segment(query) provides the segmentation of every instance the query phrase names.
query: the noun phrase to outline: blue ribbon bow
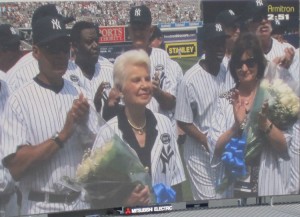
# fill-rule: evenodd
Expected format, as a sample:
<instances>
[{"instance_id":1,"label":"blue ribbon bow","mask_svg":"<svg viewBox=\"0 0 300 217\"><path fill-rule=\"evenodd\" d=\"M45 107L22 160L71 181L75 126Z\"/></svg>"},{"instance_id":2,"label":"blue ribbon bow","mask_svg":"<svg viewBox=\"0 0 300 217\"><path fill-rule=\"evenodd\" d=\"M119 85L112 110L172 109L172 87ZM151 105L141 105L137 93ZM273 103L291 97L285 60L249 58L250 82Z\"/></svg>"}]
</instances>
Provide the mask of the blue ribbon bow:
<instances>
[{"instance_id":1,"label":"blue ribbon bow","mask_svg":"<svg viewBox=\"0 0 300 217\"><path fill-rule=\"evenodd\" d=\"M226 169L229 173L231 176L231 178L235 179L241 177L246 176L247 172L245 163L244 154L246 143L245 139L244 137L240 139L236 138L231 138L230 142L225 146L224 153L223 153L221 158L223 163L224 163Z\"/></svg>"},{"instance_id":2,"label":"blue ribbon bow","mask_svg":"<svg viewBox=\"0 0 300 217\"><path fill-rule=\"evenodd\" d=\"M156 198L156 203L166 203L175 202L176 200L176 191L174 190L170 187L168 187L161 183L160 183L153 186L153 190Z\"/></svg>"}]
</instances>

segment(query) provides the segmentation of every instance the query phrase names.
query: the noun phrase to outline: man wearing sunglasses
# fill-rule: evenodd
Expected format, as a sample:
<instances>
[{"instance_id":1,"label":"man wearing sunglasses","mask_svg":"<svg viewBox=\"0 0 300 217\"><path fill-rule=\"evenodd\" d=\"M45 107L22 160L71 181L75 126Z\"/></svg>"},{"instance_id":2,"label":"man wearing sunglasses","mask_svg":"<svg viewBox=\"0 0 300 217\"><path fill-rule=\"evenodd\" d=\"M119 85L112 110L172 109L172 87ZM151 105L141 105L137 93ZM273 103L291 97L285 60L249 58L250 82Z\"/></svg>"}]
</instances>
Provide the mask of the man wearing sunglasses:
<instances>
[{"instance_id":1,"label":"man wearing sunglasses","mask_svg":"<svg viewBox=\"0 0 300 217\"><path fill-rule=\"evenodd\" d=\"M6 79L7 85L8 83L9 92L12 93L25 83L29 81L38 74L39 70L38 69L38 65L36 60L33 56L31 51L23 56L19 60L7 73L8 74ZM55 4L46 4L37 8L34 12L32 16L31 26L32 25L33 26L35 22L43 17L48 16L56 16L60 17L63 23L66 24L71 22L75 19L71 17L63 17L58 11ZM70 79L71 81L70 76L67 72L65 76L69 81ZM74 76L78 78L78 75Z\"/></svg>"},{"instance_id":2,"label":"man wearing sunglasses","mask_svg":"<svg viewBox=\"0 0 300 217\"><path fill-rule=\"evenodd\" d=\"M246 5L245 10L243 14L243 19L245 23L245 31L249 31L257 35L261 43L263 51L267 60L272 61L277 63L284 68L289 69L294 57L295 53L295 48L291 44L287 43L281 43L275 39L271 37L272 31L272 25L270 20L268 20L267 13L267 2L262 0L260 1L251 1Z\"/></svg>"},{"instance_id":3,"label":"man wearing sunglasses","mask_svg":"<svg viewBox=\"0 0 300 217\"><path fill-rule=\"evenodd\" d=\"M65 177L75 177L75 171L83 156L86 149L93 141L94 133L98 131L97 117L93 109L90 109L90 104L85 97L85 92L63 77L68 67L70 44L70 38L67 33L65 26L60 17L56 16L46 16L38 20L32 27L33 35L33 56L37 60L39 72L33 79L21 87L10 96L4 110L1 134L1 147L4 154L3 165L8 168L14 180L19 181L19 186L22 193L21 215L69 211L88 208L87 204L80 200L80 192L67 187ZM90 139L89 141L83 140L87 135Z\"/></svg>"}]
</instances>

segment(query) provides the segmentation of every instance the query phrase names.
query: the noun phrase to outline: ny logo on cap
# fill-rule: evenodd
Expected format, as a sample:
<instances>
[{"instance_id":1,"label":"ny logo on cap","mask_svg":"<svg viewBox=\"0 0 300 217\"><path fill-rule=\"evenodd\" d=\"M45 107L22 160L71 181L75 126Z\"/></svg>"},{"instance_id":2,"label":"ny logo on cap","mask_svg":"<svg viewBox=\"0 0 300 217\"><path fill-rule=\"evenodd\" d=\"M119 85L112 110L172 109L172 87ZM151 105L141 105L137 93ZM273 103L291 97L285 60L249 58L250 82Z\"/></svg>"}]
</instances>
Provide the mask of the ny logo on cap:
<instances>
[{"instance_id":1,"label":"ny logo on cap","mask_svg":"<svg viewBox=\"0 0 300 217\"><path fill-rule=\"evenodd\" d=\"M263 1L261 0L256 0L256 5L259 6L263 6Z\"/></svg>"},{"instance_id":2,"label":"ny logo on cap","mask_svg":"<svg viewBox=\"0 0 300 217\"><path fill-rule=\"evenodd\" d=\"M52 28L57 30L60 29L61 29L60 23L58 19L53 19L51 20L52 24Z\"/></svg>"},{"instance_id":3,"label":"ny logo on cap","mask_svg":"<svg viewBox=\"0 0 300 217\"><path fill-rule=\"evenodd\" d=\"M222 28L221 24L217 23L215 26L217 32L219 32L223 31Z\"/></svg>"},{"instance_id":4,"label":"ny logo on cap","mask_svg":"<svg viewBox=\"0 0 300 217\"><path fill-rule=\"evenodd\" d=\"M134 16L141 16L141 9L138 8L136 9L135 10Z\"/></svg>"},{"instance_id":5,"label":"ny logo on cap","mask_svg":"<svg viewBox=\"0 0 300 217\"><path fill-rule=\"evenodd\" d=\"M275 19L275 23L276 25L280 25L281 24L279 20L277 19Z\"/></svg>"},{"instance_id":6,"label":"ny logo on cap","mask_svg":"<svg viewBox=\"0 0 300 217\"><path fill-rule=\"evenodd\" d=\"M234 16L235 14L232 10L228 10L228 11L230 14L230 15Z\"/></svg>"},{"instance_id":7,"label":"ny logo on cap","mask_svg":"<svg viewBox=\"0 0 300 217\"><path fill-rule=\"evenodd\" d=\"M10 27L10 30L13 35L16 35L17 34L16 30L12 27Z\"/></svg>"}]
</instances>

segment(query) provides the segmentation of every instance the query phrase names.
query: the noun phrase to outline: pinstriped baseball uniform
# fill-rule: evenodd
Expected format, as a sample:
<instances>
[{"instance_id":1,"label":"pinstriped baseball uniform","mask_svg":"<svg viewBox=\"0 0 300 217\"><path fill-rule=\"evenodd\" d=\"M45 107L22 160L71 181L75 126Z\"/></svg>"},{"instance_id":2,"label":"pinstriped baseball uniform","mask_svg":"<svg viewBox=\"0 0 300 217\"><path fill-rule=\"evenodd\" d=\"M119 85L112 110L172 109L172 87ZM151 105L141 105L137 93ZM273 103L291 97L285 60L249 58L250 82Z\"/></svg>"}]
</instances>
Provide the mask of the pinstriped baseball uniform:
<instances>
[{"instance_id":1,"label":"pinstriped baseball uniform","mask_svg":"<svg viewBox=\"0 0 300 217\"><path fill-rule=\"evenodd\" d=\"M224 80L224 72L220 72L216 77L207 72L197 63L186 72L179 86L175 114L175 119L182 122L188 123L192 123L205 135L208 131L210 126L210 122L213 115L213 106L219 94L220 86ZM215 188L214 184L215 178L215 169L211 167L209 154L201 144L189 136L187 136L184 146L184 159L190 176L192 188L193 196L195 200L202 200L215 198Z\"/></svg>"},{"instance_id":2,"label":"pinstriped baseball uniform","mask_svg":"<svg viewBox=\"0 0 300 217\"><path fill-rule=\"evenodd\" d=\"M5 212L6 216L10 216L17 215L17 213L15 207L16 202L11 199L10 196L14 191L14 182L9 172L6 168L3 167L2 162L0 162L0 204L0 210L6 211ZM3 116L3 111L6 101L8 97L8 93L7 86L5 82L6 73L0 71L0 120ZM3 157L3 153L1 149L0 150L0 159L4 158ZM1 129L2 128L2 124L1 123L0 128ZM8 204L4 204L4 202L8 202ZM1 139L1 133L0 135L0 141Z\"/></svg>"},{"instance_id":3,"label":"pinstriped baseball uniform","mask_svg":"<svg viewBox=\"0 0 300 217\"><path fill-rule=\"evenodd\" d=\"M279 57L283 55L284 55L284 50L285 48L289 48L291 47L295 49L291 44L287 43L282 43L277 40L273 38L271 38L272 42L272 47L270 51L266 54L265 53L265 58L266 56L267 60L272 61L275 59L273 58Z\"/></svg>"},{"instance_id":4,"label":"pinstriped baseball uniform","mask_svg":"<svg viewBox=\"0 0 300 217\"><path fill-rule=\"evenodd\" d=\"M163 115L156 113L150 113L152 115L146 116L147 120L147 124L153 121L157 121L156 127L152 128L157 130L157 135L155 139L151 138L154 142L151 151L151 169L152 185L162 183L168 186L172 186L180 183L185 181L185 176L184 171L176 141L174 129L171 124L169 119ZM115 133L122 139L126 141L124 138L125 136L119 128L119 124L118 117L115 117L107 122L108 126L104 126L100 129L95 141L93 148L99 147L105 143L102 141L108 141L113 135ZM139 156L142 162L145 156ZM127 129L133 130L129 126ZM147 131L147 125L146 128Z\"/></svg>"},{"instance_id":5,"label":"pinstriped baseball uniform","mask_svg":"<svg viewBox=\"0 0 300 217\"><path fill-rule=\"evenodd\" d=\"M79 94L85 92L78 87L74 86L71 82L64 80L64 86L59 92L55 92L36 80L31 80L11 95L4 110L4 114L3 125L6 127L2 129L2 139L1 144L6 144L1 147L5 156L15 153L18 146L24 144L34 145L39 144L47 140L53 136L55 132L61 131L65 123L67 113L72 106L74 100L78 98ZM74 210L87 208L86 204L77 199L70 204L62 203L58 203L36 202L28 200L28 192L34 191L54 192L58 194L66 194L68 190L59 184L63 176L74 177L77 165L81 162L85 148L81 140L88 132L86 128L77 126L76 130L66 142L63 148L59 150L46 162L41 162L40 165L28 171L26 175L20 181L20 188L23 194L22 209L22 214L34 214ZM88 128L94 133L98 132L97 119L94 109L90 109L88 124ZM80 132L85 134L81 136Z\"/></svg>"},{"instance_id":6,"label":"pinstriped baseball uniform","mask_svg":"<svg viewBox=\"0 0 300 217\"><path fill-rule=\"evenodd\" d=\"M6 74L2 71L0 71L0 116L1 116L7 99L8 97L8 90L7 85L5 81Z\"/></svg>"},{"instance_id":7,"label":"pinstriped baseball uniform","mask_svg":"<svg viewBox=\"0 0 300 217\"><path fill-rule=\"evenodd\" d=\"M291 145L289 149L290 163L291 170L290 171L289 193L292 194L299 194L300 190L300 143L300 119L294 124L293 129L293 131Z\"/></svg>"},{"instance_id":8,"label":"pinstriped baseball uniform","mask_svg":"<svg viewBox=\"0 0 300 217\"><path fill-rule=\"evenodd\" d=\"M39 71L38 67L38 63L34 57L32 56L32 52L30 52L25 55L7 72L8 76L7 76L6 80L9 90L10 93L12 93L25 83L28 81L30 81L33 77L37 75Z\"/></svg>"},{"instance_id":9,"label":"pinstriped baseball uniform","mask_svg":"<svg viewBox=\"0 0 300 217\"><path fill-rule=\"evenodd\" d=\"M295 57L294 55L293 61L289 69L289 71L291 74L295 82L296 81L297 83L297 87L296 92L299 97L300 95L300 50L298 47L295 51Z\"/></svg>"},{"instance_id":10,"label":"pinstriped baseball uniform","mask_svg":"<svg viewBox=\"0 0 300 217\"><path fill-rule=\"evenodd\" d=\"M74 63L71 64L69 63L68 71L66 72L66 76L71 78L75 75L79 75L79 79L78 84L80 87L84 88L88 95L91 100L93 100L98 88L102 82L108 82L110 83L110 87L105 89L103 94L106 95L103 97L107 98L110 90L113 85L113 64L106 59L106 58L99 56L98 61L95 66L95 72L92 78L90 79L84 76L79 66ZM102 107L100 112L102 115L103 106ZM101 104L104 105L104 102Z\"/></svg>"},{"instance_id":11,"label":"pinstriped baseball uniform","mask_svg":"<svg viewBox=\"0 0 300 217\"><path fill-rule=\"evenodd\" d=\"M24 56L15 64L13 68L11 68L7 74L6 80L9 90L10 95L12 93L18 89L23 85L29 81L39 73L39 68L37 60L32 56L32 51ZM68 80L73 82L74 84L78 84L83 77L82 73L72 69L74 69L74 63L73 61L69 61L68 69L63 77Z\"/></svg>"},{"instance_id":12,"label":"pinstriped baseball uniform","mask_svg":"<svg viewBox=\"0 0 300 217\"><path fill-rule=\"evenodd\" d=\"M152 48L152 51L150 55L151 67L151 73L150 75L152 79L156 73L159 73L160 83L160 88L164 91L169 93L174 96L176 95L176 83L173 82L176 81L176 73L172 71L173 68L169 66L170 58L167 52L161 49L157 48ZM152 97L152 99L148 105L147 106L151 111L161 113L162 110L159 108L159 104L158 103L154 97Z\"/></svg>"}]
</instances>

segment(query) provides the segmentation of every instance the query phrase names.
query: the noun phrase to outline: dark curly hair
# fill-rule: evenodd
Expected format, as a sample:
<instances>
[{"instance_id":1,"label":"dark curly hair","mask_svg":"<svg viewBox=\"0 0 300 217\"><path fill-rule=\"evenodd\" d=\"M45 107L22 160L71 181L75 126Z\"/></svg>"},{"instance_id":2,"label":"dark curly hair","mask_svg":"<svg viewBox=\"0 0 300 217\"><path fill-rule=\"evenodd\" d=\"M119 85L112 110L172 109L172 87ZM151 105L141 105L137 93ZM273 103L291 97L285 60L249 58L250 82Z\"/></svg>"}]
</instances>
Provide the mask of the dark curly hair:
<instances>
[{"instance_id":1,"label":"dark curly hair","mask_svg":"<svg viewBox=\"0 0 300 217\"><path fill-rule=\"evenodd\" d=\"M236 71L237 71L238 67L239 66L237 66L240 61L242 56L245 51L250 51L252 54L256 62L258 67L257 77L258 81L264 77L264 72L266 67L267 61L265 57L259 40L255 34L246 32L248 33L243 33L237 40L232 51L231 60L230 58L229 66L230 72L234 80L238 87L239 82Z\"/></svg>"}]
</instances>

